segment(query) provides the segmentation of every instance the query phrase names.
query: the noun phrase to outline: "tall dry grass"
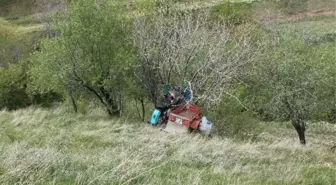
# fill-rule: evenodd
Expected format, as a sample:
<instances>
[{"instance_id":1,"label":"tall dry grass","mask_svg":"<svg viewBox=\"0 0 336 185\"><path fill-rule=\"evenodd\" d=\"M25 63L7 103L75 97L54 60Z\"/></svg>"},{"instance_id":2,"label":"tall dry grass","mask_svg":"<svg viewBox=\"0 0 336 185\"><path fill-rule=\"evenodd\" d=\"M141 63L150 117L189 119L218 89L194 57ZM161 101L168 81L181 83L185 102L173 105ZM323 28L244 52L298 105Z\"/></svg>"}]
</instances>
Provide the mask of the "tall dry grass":
<instances>
[{"instance_id":1,"label":"tall dry grass","mask_svg":"<svg viewBox=\"0 0 336 185\"><path fill-rule=\"evenodd\" d=\"M335 154L330 149L332 142L336 140L335 131L335 125L325 123L309 125L307 139L309 144L304 147L298 144L297 136L293 129L286 128L287 124L267 123L272 125L254 141L237 142L229 138L207 138L197 134L183 135L172 135L151 127L143 123L131 123L125 120L109 119L105 117L103 111L95 109L87 115L73 114L63 108L48 110L30 108L13 112L0 111L0 184L165 184L308 184L335 184L336 163Z\"/></svg>"}]
</instances>

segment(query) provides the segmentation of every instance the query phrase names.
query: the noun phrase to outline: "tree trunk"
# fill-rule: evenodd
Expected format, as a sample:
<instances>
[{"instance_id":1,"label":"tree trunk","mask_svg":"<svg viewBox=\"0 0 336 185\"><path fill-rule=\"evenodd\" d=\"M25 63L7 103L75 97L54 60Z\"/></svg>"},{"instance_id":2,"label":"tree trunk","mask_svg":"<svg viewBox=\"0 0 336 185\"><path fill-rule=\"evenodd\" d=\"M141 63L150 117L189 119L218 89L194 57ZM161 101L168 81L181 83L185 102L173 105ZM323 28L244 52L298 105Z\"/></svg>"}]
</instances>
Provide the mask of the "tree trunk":
<instances>
[{"instance_id":1,"label":"tree trunk","mask_svg":"<svg viewBox=\"0 0 336 185\"><path fill-rule=\"evenodd\" d=\"M110 93L102 86L101 86L97 88L92 86L88 83L83 80L79 77L78 76L74 70L73 72L74 77L75 75L75 80L80 82L81 85L86 88L96 96L99 100L105 107L107 112L108 112L109 116L120 116L120 112L121 113L117 103L114 100ZM102 82L98 83L101 84L102 84Z\"/></svg>"},{"instance_id":2,"label":"tree trunk","mask_svg":"<svg viewBox=\"0 0 336 185\"><path fill-rule=\"evenodd\" d=\"M301 144L304 145L306 144L305 135L305 121L301 120L292 120L292 123L294 127L298 134L299 138Z\"/></svg>"},{"instance_id":3,"label":"tree trunk","mask_svg":"<svg viewBox=\"0 0 336 185\"><path fill-rule=\"evenodd\" d=\"M99 89L102 96L103 102L107 102L104 105L107 107L109 115L111 116L115 116L120 117L121 112L120 109L117 99L114 94L107 90L102 86Z\"/></svg>"},{"instance_id":4,"label":"tree trunk","mask_svg":"<svg viewBox=\"0 0 336 185\"><path fill-rule=\"evenodd\" d=\"M119 111L118 106L114 105L110 105L109 104L105 105L106 107L107 113L108 111L109 116L114 117L120 117L120 109Z\"/></svg>"},{"instance_id":5,"label":"tree trunk","mask_svg":"<svg viewBox=\"0 0 336 185\"><path fill-rule=\"evenodd\" d=\"M306 126L305 120L304 113L300 112L298 108L293 108L287 99L287 97L284 102L287 107L287 108L289 112L289 116L292 122L292 124L297 132L299 137L299 139L301 144L304 145L306 144L305 135L305 124Z\"/></svg>"},{"instance_id":6,"label":"tree trunk","mask_svg":"<svg viewBox=\"0 0 336 185\"><path fill-rule=\"evenodd\" d=\"M135 103L136 110L138 114L139 119L141 120L142 118L140 114L140 112L138 108L138 103L137 99L134 99Z\"/></svg>"},{"instance_id":7,"label":"tree trunk","mask_svg":"<svg viewBox=\"0 0 336 185\"><path fill-rule=\"evenodd\" d=\"M110 104L111 110L109 112L110 116L115 116L120 117L120 113L121 113L119 108L118 105L112 104L111 106Z\"/></svg>"},{"instance_id":8,"label":"tree trunk","mask_svg":"<svg viewBox=\"0 0 336 185\"><path fill-rule=\"evenodd\" d=\"M123 112L122 111L122 97L120 92L118 96L119 96L118 100L119 99L118 103L119 117L122 117Z\"/></svg>"},{"instance_id":9,"label":"tree trunk","mask_svg":"<svg viewBox=\"0 0 336 185\"><path fill-rule=\"evenodd\" d=\"M75 100L73 96L72 90L69 89L68 95L69 95L71 103L75 113L79 112L78 111L77 105Z\"/></svg>"},{"instance_id":10,"label":"tree trunk","mask_svg":"<svg viewBox=\"0 0 336 185\"><path fill-rule=\"evenodd\" d=\"M145 121L145 108L144 99L141 99L142 113L142 120Z\"/></svg>"}]
</instances>

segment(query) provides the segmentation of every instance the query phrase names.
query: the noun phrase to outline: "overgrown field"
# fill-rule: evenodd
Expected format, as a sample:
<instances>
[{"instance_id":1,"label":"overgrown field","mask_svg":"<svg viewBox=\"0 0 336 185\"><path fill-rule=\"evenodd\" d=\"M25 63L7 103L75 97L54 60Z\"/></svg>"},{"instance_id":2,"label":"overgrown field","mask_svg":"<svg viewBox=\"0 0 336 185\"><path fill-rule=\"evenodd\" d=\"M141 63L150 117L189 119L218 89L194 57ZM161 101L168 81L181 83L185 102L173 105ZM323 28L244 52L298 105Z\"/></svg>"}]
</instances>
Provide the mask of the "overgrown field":
<instances>
[{"instance_id":1,"label":"overgrown field","mask_svg":"<svg viewBox=\"0 0 336 185\"><path fill-rule=\"evenodd\" d=\"M330 185L335 184L336 163L335 154L331 149L336 139L336 125L327 124L309 123L307 134L308 146L298 145L296 133L288 124L264 123L268 129L257 137L257 141L236 141L226 138L215 137L210 139L197 134L183 135L172 135L148 126L144 123L135 123L131 124L126 120L109 120L102 111L95 109L87 115L73 114L68 113L67 109L61 108L50 110L30 108L12 112L0 111L0 184L145 184L240 184L317 184Z\"/></svg>"},{"instance_id":2,"label":"overgrown field","mask_svg":"<svg viewBox=\"0 0 336 185\"><path fill-rule=\"evenodd\" d=\"M73 0L83 6L66 5L66 0L0 0L0 184L160 184L164 185L189 184L248 184L287 184L336 185L336 124L327 123L336 121L335 98L335 43L336 39L335 0L169 0L165 1L149 0L113 0L112 4L99 3L96 7L93 0ZM194 92L217 92L207 89L212 86L207 76L215 73L217 69L228 64L228 76L213 77L212 82L228 77L228 88L220 87L219 92L225 91L220 103L215 106L201 103L203 113L214 123L213 139L198 134L172 135L139 121L149 117L153 106L148 88L160 83L155 69L148 67L166 59L173 63L161 65L175 74L173 81L181 82L179 67L171 67L182 63L188 55L184 75L197 71L200 64L213 61L214 67L199 78L200 86L193 80ZM307 122L306 145L300 145L298 135L290 122L280 122L280 120L295 120L296 116ZM185 19L189 12L209 12L209 20L214 21L213 26L201 16L189 16L201 23L197 29L183 27L189 19ZM158 13L167 7L186 16L171 16ZM119 116L107 116L106 107L115 110L116 102ZM143 39L148 43L161 43L148 48L137 42ZM244 42L242 50L231 50L240 39ZM106 101L99 102L93 93L101 92ZM170 35L184 35L184 39L169 39ZM220 46L217 38L229 38ZM140 71L139 65L151 71ZM51 108L55 103L60 104L59 108ZM178 17L182 24L174 25ZM145 25L157 25L157 30ZM220 61L223 51L229 51ZM224 23L227 27L213 28ZM65 30L65 25L75 25ZM206 45L191 57L192 53ZM250 63L238 63L250 59ZM236 61L236 56L245 56ZM119 29L118 25L129 25ZM189 64L190 57L195 64ZM60 9L60 14L52 15ZM146 63L148 57L154 59ZM222 34L222 28L228 33ZM157 86L150 92L156 92ZM114 103L111 97L117 97ZM160 47L171 42L167 47Z\"/></svg>"}]
</instances>

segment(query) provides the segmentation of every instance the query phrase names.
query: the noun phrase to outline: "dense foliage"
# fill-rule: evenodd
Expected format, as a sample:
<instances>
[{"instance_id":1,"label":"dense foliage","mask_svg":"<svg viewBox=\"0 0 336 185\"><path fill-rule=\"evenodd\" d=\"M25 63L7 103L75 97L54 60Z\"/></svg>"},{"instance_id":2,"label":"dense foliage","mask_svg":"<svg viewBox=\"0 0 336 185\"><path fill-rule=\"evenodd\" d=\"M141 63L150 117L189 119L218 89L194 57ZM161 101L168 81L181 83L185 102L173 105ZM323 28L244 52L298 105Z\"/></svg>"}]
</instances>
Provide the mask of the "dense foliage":
<instances>
[{"instance_id":1,"label":"dense foliage","mask_svg":"<svg viewBox=\"0 0 336 185\"><path fill-rule=\"evenodd\" d=\"M108 3L95 4L95 1L80 1L73 8L63 14L58 15L55 20L55 29L60 36L55 38L44 40L41 44L41 52L37 52L33 60L30 72L33 87L35 85L37 90L45 89L64 93L68 92L71 93L75 91L79 93L90 93L97 98L106 108L110 115L117 115L120 113L122 98L128 83L128 77L132 74L133 50L127 39L128 22L122 18L118 9ZM49 78L53 80L45 80Z\"/></svg>"}]
</instances>

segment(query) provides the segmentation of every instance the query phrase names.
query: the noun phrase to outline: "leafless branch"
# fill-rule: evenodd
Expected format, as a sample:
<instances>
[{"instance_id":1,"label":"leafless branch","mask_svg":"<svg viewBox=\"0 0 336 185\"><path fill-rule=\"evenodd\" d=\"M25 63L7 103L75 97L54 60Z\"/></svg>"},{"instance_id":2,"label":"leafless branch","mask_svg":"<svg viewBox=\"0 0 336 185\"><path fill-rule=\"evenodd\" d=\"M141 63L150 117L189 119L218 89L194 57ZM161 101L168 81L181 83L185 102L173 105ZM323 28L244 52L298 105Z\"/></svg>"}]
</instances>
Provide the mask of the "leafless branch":
<instances>
[{"instance_id":1,"label":"leafless branch","mask_svg":"<svg viewBox=\"0 0 336 185\"><path fill-rule=\"evenodd\" d=\"M255 59L255 54L262 48L251 44L250 35L246 34L241 35L237 34L233 35L229 27L223 24L211 20L208 13L202 13L195 15L186 12L182 17L177 13L170 15L159 13L152 17L145 17L137 18L134 24L134 41L139 47L139 61L146 61L146 65L153 74L157 74L154 78L161 79L161 74L165 82L178 83L189 81L193 83L194 101L199 101L211 103L216 103L220 102L221 96L227 93L235 79L239 79L246 74L244 72L244 67ZM142 77L144 87L149 86L145 83L153 83L153 76ZM139 74L138 72L137 76L146 75L145 73ZM155 83L159 83L157 79Z\"/></svg>"}]
</instances>

